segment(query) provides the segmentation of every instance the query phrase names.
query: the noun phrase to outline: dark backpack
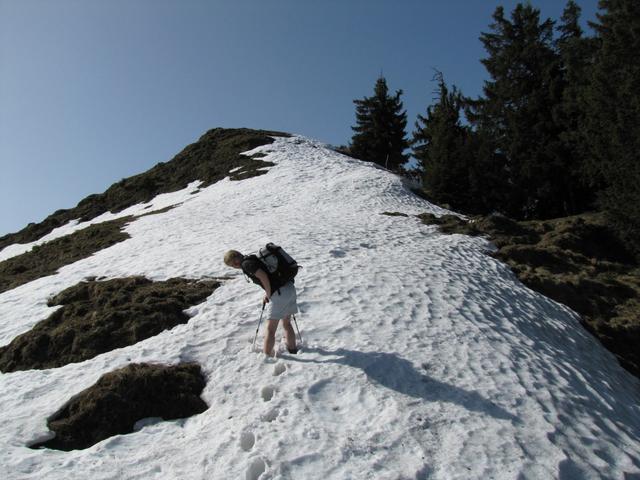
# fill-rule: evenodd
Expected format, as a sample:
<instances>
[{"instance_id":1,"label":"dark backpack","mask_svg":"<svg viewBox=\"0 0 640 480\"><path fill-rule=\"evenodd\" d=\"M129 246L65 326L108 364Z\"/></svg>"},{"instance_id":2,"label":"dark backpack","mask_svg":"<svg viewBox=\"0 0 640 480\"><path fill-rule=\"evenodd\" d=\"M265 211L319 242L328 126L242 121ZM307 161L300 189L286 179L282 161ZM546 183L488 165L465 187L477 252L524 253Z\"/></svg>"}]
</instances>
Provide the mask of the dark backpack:
<instances>
[{"instance_id":1,"label":"dark backpack","mask_svg":"<svg viewBox=\"0 0 640 480\"><path fill-rule=\"evenodd\" d=\"M294 280L300 268L297 263L283 248L272 243L269 243L258 251L257 257L265 267L272 285L272 290L276 291L287 283Z\"/></svg>"}]
</instances>

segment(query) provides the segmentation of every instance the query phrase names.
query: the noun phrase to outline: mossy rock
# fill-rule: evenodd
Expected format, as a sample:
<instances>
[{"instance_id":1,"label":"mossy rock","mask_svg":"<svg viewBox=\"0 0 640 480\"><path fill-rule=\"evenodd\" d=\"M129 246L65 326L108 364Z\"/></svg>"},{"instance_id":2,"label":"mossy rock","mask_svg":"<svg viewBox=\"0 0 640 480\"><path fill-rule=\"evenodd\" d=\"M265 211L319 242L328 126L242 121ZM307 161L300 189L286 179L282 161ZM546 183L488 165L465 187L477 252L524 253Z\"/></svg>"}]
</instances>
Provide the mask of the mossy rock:
<instances>
[{"instance_id":1,"label":"mossy rock","mask_svg":"<svg viewBox=\"0 0 640 480\"><path fill-rule=\"evenodd\" d=\"M49 301L49 306L63 306L46 319L38 323L29 331L17 337L8 345L0 348L0 371L11 372L20 370L52 368L86 360L106 352L131 345L189 321L189 316L183 311L191 306L201 303L221 284L216 281L199 281L176 278L161 282L153 282L143 277L131 277L104 281L91 280L80 283L61 292Z\"/></svg>"},{"instance_id":2,"label":"mossy rock","mask_svg":"<svg viewBox=\"0 0 640 480\"><path fill-rule=\"evenodd\" d=\"M53 439L33 445L30 448L47 448L67 451L87 448L112 436L132 433L136 422L145 418L155 417L170 420L186 418L203 412L209 408L200 395L206 384L200 366L195 363L185 363L173 366L142 364L132 364L104 375L92 386L74 396L47 421L48 428L56 434Z\"/></svg>"}]
</instances>

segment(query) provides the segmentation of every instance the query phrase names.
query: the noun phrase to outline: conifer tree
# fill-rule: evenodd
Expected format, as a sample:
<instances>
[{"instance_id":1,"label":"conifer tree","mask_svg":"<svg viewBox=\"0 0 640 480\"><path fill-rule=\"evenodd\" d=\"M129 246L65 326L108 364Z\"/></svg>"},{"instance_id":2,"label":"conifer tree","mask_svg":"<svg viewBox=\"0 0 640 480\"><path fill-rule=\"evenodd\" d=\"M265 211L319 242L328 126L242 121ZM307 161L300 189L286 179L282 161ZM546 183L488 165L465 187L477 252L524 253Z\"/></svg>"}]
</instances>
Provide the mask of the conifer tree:
<instances>
[{"instance_id":1,"label":"conifer tree","mask_svg":"<svg viewBox=\"0 0 640 480\"><path fill-rule=\"evenodd\" d=\"M561 18L561 23L557 28L559 35L556 41L556 47L559 52L564 83L562 103L557 110L558 120L566 127L564 133L567 143L574 147L576 138L578 119L580 113L578 97L580 89L585 83L586 70L589 59L584 47L583 31L579 24L581 9L573 0L569 0Z\"/></svg>"},{"instance_id":2,"label":"conifer tree","mask_svg":"<svg viewBox=\"0 0 640 480\"><path fill-rule=\"evenodd\" d=\"M437 72L436 77L438 101L427 108L426 116L418 115L412 140L413 156L420 162L423 172L423 186L434 201L468 211L477 210L478 206L473 204L469 180L470 132L468 128L461 126L460 113L462 106L462 97L455 85L450 92L441 73Z\"/></svg>"},{"instance_id":3,"label":"conifer tree","mask_svg":"<svg viewBox=\"0 0 640 480\"><path fill-rule=\"evenodd\" d=\"M584 37L579 22L581 10L574 0L568 0L562 16L560 24L557 28L559 35L556 41L556 48L560 57L562 80L562 101L557 106L555 112L555 120L561 128L560 138L567 153L571 158L569 175L574 195L574 210L586 210L593 207L594 197L593 189L584 179L584 170L587 154L587 146L581 141L580 132L580 126L584 121L585 111L581 104L585 89L588 83L589 70L593 62L593 58L596 51L596 45L593 38Z\"/></svg>"},{"instance_id":4,"label":"conifer tree","mask_svg":"<svg viewBox=\"0 0 640 480\"><path fill-rule=\"evenodd\" d=\"M407 117L401 100L402 90L396 91L395 95L390 96L385 78L381 76L376 82L373 96L354 101L356 108L356 126L352 127L354 134L351 141L350 150L351 154L357 158L368 161L372 161L394 171L398 170L407 161L408 156L403 153L409 147L406 137L406 130Z\"/></svg>"},{"instance_id":5,"label":"conifer tree","mask_svg":"<svg viewBox=\"0 0 640 480\"><path fill-rule=\"evenodd\" d=\"M572 213L573 196L568 155L560 139L561 128L554 119L554 109L561 102L562 90L559 59L553 44L553 23L550 19L540 22L540 12L529 4L518 4L508 20L505 16L503 7L498 7L493 15L494 23L490 26L492 31L480 36L489 56L482 61L491 77L483 87L484 98L468 102L467 116L480 135L485 153L484 162L504 162L504 170L500 164L491 170L505 173L503 184L508 201L506 205L494 207L518 218L548 217Z\"/></svg>"},{"instance_id":6,"label":"conifer tree","mask_svg":"<svg viewBox=\"0 0 640 480\"><path fill-rule=\"evenodd\" d=\"M586 171L593 185L604 184L604 188L600 193L601 204L611 216L623 236L640 256L640 12L640 3L636 0L599 0L598 22L593 24L600 47L597 52L584 98L585 113L582 134L583 141L590 147Z\"/></svg>"}]
</instances>

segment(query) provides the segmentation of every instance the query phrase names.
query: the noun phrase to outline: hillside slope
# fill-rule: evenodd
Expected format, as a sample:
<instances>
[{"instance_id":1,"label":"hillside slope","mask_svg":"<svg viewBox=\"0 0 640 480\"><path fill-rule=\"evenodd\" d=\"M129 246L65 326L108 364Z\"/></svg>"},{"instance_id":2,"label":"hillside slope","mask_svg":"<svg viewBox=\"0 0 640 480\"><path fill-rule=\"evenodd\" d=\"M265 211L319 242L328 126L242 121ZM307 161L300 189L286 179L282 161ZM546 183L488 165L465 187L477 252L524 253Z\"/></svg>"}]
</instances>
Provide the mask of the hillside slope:
<instances>
[{"instance_id":1,"label":"hillside slope","mask_svg":"<svg viewBox=\"0 0 640 480\"><path fill-rule=\"evenodd\" d=\"M174 192L176 208L132 220L124 230L131 237L44 277L0 294L0 346L4 346L55 311L46 300L89 277L117 278L141 275L153 280L230 277L202 303L189 309L190 321L138 343L58 368L0 373L0 477L16 479L148 479L152 478L341 479L628 479L640 475L640 381L620 367L613 356L581 327L576 313L522 286L507 266L484 253L494 247L482 238L439 234L436 227L381 213L449 213L413 195L396 176L371 164L347 158L310 139L281 137L246 154L267 154L262 160L275 164L265 174L235 182L226 178L207 187ZM167 363L197 362L208 381L201 396L210 408L197 416L173 421L147 420L136 433L112 437L83 450L65 452L26 448L49 437L46 421L74 395L93 384L103 374L135 362ZM251 253L269 240L283 245L304 266L296 281L301 312L297 319L305 342L301 354L268 359L249 350L260 312L261 291L222 263L222 255L229 247Z\"/></svg>"},{"instance_id":2,"label":"hillside slope","mask_svg":"<svg viewBox=\"0 0 640 480\"><path fill-rule=\"evenodd\" d=\"M108 212L117 213L135 205L148 202L161 194L165 194L184 189L195 182L203 186L207 186L227 176L228 171L233 168L243 169L242 177L258 174L257 170L266 164L248 156L241 156L240 152L273 142L272 136L286 136L286 133L259 130L215 128L207 132L196 142L187 146L170 161L159 163L144 173L124 179L114 184L103 193L90 195L81 200L75 208L58 210L39 223L31 223L19 232L8 234L0 237L0 251L15 243L23 244L32 242L47 236L54 230L64 226L73 221L89 221Z\"/></svg>"}]
</instances>

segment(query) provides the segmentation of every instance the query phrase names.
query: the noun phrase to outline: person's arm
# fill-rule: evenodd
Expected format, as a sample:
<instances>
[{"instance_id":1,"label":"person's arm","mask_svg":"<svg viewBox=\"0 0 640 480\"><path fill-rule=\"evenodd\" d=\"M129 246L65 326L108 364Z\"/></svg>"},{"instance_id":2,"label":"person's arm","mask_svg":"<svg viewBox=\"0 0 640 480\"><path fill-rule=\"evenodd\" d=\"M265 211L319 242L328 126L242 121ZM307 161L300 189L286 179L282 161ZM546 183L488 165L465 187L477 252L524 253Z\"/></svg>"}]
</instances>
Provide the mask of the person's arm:
<instances>
[{"instance_id":1,"label":"person's arm","mask_svg":"<svg viewBox=\"0 0 640 480\"><path fill-rule=\"evenodd\" d=\"M255 275L260 281L266 293L266 298L270 300L271 294L271 287L269 279L267 275L262 269L258 269L257 271L256 269Z\"/></svg>"}]
</instances>

